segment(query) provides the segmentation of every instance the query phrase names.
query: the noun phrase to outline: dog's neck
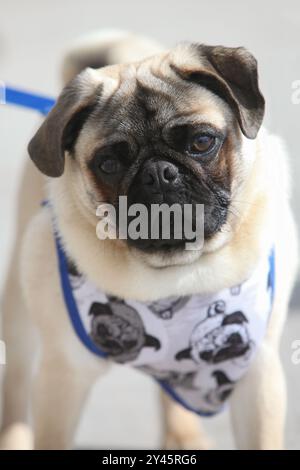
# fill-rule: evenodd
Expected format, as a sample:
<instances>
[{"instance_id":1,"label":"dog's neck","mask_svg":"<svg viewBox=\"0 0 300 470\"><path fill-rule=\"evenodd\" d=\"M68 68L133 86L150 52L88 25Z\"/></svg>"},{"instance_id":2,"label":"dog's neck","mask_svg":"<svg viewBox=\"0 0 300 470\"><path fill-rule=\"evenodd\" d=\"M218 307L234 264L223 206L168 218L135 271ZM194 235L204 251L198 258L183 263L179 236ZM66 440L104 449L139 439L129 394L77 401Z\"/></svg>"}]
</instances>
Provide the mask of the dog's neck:
<instances>
[{"instance_id":1,"label":"dog's neck","mask_svg":"<svg viewBox=\"0 0 300 470\"><path fill-rule=\"evenodd\" d=\"M166 267L161 269L150 267L137 257L130 255L129 251L110 240L99 240L96 235L95 227L78 209L71 192L67 190L68 167L63 177L51 181L49 186L51 202L66 251L82 271L97 285L105 291L123 298L130 298L143 301L155 300L163 297L175 295L191 295L197 293L211 293L239 283L251 274L261 256L265 255L274 241L270 239L270 213L270 189L262 186L268 179L265 174L267 170L257 141L252 147L255 153L251 173L239 194L235 204L236 213L243 213L229 237L224 234L225 243L214 242L206 247L205 252L197 261L187 265Z\"/></svg>"}]
</instances>

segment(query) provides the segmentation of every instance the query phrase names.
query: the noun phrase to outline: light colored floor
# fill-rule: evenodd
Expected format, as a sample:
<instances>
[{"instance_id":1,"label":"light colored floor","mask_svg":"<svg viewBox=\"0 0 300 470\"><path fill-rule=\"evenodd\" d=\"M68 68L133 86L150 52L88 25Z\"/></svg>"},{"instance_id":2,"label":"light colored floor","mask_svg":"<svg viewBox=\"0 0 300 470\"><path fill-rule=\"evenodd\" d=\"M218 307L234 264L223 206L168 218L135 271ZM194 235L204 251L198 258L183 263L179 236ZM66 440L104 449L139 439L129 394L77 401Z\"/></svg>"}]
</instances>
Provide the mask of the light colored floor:
<instances>
[{"instance_id":1,"label":"light colored floor","mask_svg":"<svg viewBox=\"0 0 300 470\"><path fill-rule=\"evenodd\" d=\"M295 180L299 180L298 137L299 115L300 105L291 105L291 82L300 78L298 45L299 41L299 1L293 0L274 9L275 3L254 0L250 4L236 0L202 2L189 0L184 3L174 0L143 2L137 0L101 2L93 0L65 0L37 1L1 0L0 33L0 79L12 84L55 95L59 91L58 69L63 47L80 34L101 27L118 27L145 33L168 44L173 44L182 39L230 45L247 45L260 60L262 84L268 100L267 124L285 137L292 156ZM98 384L92 393L78 430L76 442L77 447L114 448L155 448L159 446L160 431L159 410L156 387L148 378L118 366ZM13 219L16 190L26 145L40 119L36 115L25 111L0 106L0 288L2 282L14 233ZM289 317L282 344L282 354L288 381L289 407L286 437L288 449L300 449L300 365L293 365L291 359L293 341L300 338L300 312L294 312ZM221 416L203 421L215 439L218 448L233 448L233 441L228 429L228 417L226 413ZM294 197L295 206L299 207L299 185Z\"/></svg>"}]
</instances>

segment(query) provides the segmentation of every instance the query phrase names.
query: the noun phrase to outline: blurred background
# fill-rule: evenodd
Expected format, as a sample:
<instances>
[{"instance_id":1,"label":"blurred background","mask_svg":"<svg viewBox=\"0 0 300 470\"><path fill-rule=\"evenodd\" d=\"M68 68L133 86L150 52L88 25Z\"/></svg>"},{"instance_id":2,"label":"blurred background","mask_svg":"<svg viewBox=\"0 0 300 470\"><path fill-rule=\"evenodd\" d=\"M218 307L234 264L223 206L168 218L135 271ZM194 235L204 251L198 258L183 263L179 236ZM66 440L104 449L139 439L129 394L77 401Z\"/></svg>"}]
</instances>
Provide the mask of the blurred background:
<instances>
[{"instance_id":1,"label":"blurred background","mask_svg":"<svg viewBox=\"0 0 300 470\"><path fill-rule=\"evenodd\" d=\"M163 0L140 1L136 0L117 1L85 0L26 0L0 0L0 81L16 86L55 97L61 89L60 66L64 51L79 35L98 29L116 28L142 34L151 37L167 46L173 46L182 39L229 46L245 46L255 55L259 63L261 88L267 100L267 113L265 123L269 129L284 138L290 155L294 185L293 192L293 203L297 220L300 225L300 187L297 183L300 177L299 133L300 104L292 99L295 83L300 77L300 0L288 0L284 2L277 0L242 2L238 0ZM82 448L157 448L160 444L160 429L158 394L156 387L150 380L132 371L117 366L93 390L77 433L76 445ZM14 234L14 217L15 197L23 162L26 157L26 146L41 118L36 113L18 108L0 105L0 289L2 285ZM282 354L288 379L289 409L286 435L288 449L300 449L300 366L291 362L292 342L300 337L300 289L298 284L292 300L291 312L282 342ZM219 417L206 419L204 423L215 438L217 448L234 448L233 440L227 429L228 417L225 413Z\"/></svg>"}]
</instances>

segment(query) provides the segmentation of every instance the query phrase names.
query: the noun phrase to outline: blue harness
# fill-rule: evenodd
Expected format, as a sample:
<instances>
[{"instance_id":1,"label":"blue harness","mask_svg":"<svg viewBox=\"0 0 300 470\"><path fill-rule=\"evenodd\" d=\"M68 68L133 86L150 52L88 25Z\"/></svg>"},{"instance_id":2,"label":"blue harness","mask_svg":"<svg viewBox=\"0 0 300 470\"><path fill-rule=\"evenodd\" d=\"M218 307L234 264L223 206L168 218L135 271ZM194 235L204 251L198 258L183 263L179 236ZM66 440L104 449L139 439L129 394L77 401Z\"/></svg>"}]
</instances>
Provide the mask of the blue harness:
<instances>
[{"instance_id":1,"label":"blue harness","mask_svg":"<svg viewBox=\"0 0 300 470\"><path fill-rule=\"evenodd\" d=\"M79 271L67 257L60 242L58 234L54 233L62 291L68 313L75 332L83 344L94 354L121 364L127 364L152 376L172 398L189 410L201 416L211 416L221 411L237 383L248 370L257 349L265 334L273 302L275 282L275 257L273 249L270 256L262 261L251 276L239 285L210 295L198 295L166 298L151 302L142 302L129 299L122 299L107 294Z\"/></svg>"},{"instance_id":2,"label":"blue harness","mask_svg":"<svg viewBox=\"0 0 300 470\"><path fill-rule=\"evenodd\" d=\"M0 91L1 101L3 105L7 104L20 106L29 109L37 111L46 116L48 113L55 104L55 100L52 98L37 94L24 91L16 88L0 85Z\"/></svg>"}]
</instances>

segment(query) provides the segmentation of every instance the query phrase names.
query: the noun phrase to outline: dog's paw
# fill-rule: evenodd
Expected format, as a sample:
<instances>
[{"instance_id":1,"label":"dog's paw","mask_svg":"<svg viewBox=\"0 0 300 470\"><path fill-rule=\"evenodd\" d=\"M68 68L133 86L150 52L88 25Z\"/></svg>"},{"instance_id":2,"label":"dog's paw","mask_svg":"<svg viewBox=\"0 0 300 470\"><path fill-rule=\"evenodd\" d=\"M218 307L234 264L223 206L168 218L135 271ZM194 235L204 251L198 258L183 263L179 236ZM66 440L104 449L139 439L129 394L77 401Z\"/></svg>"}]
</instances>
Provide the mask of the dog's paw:
<instances>
[{"instance_id":1,"label":"dog's paw","mask_svg":"<svg viewBox=\"0 0 300 470\"><path fill-rule=\"evenodd\" d=\"M30 427L23 423L16 423L4 429L0 434L0 450L33 450L33 435Z\"/></svg>"}]
</instances>

